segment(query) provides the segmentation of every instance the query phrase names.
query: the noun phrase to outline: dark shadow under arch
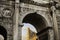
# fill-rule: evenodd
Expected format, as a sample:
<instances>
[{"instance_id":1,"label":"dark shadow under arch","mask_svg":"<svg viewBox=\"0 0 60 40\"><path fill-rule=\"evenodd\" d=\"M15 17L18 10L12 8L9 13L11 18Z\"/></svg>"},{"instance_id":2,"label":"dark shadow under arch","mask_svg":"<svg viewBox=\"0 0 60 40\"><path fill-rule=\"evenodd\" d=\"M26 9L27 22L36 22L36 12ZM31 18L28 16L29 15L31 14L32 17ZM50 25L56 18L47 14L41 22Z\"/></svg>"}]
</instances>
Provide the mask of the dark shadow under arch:
<instances>
[{"instance_id":1,"label":"dark shadow under arch","mask_svg":"<svg viewBox=\"0 0 60 40\"><path fill-rule=\"evenodd\" d=\"M4 39L5 40L7 40L7 33L6 29L2 26L0 26L0 34L3 35Z\"/></svg>"},{"instance_id":2,"label":"dark shadow under arch","mask_svg":"<svg viewBox=\"0 0 60 40\"><path fill-rule=\"evenodd\" d=\"M41 29L42 30L46 28L46 23L47 23L44 18L45 17L43 17L35 12L36 13L31 13L26 15L23 19L22 23L29 23L33 25L37 30L39 38L39 40L48 40L48 33L45 32L48 30L46 30L41 33ZM46 33L44 35L40 36L42 33ZM41 37L44 36L45 36L45 38ZM40 39L41 38L43 39Z\"/></svg>"},{"instance_id":3,"label":"dark shadow under arch","mask_svg":"<svg viewBox=\"0 0 60 40\"><path fill-rule=\"evenodd\" d=\"M27 15L24 17L22 24L23 23L29 23L33 25L34 27L35 25L35 29L36 28L38 32L47 26L46 25L44 18L40 15L36 13L31 13Z\"/></svg>"}]
</instances>

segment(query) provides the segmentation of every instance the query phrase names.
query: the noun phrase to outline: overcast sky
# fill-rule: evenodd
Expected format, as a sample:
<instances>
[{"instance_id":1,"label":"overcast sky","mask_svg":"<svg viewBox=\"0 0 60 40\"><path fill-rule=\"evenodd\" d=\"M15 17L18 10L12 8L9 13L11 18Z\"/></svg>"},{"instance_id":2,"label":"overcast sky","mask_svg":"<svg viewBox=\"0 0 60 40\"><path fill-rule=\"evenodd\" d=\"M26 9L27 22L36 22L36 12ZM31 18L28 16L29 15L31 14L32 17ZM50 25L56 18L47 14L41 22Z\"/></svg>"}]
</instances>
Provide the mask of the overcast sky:
<instances>
[{"instance_id":1,"label":"overcast sky","mask_svg":"<svg viewBox=\"0 0 60 40\"><path fill-rule=\"evenodd\" d=\"M22 28L22 40L29 40L27 39L29 36L28 32L29 34L28 29L29 28L32 32L37 33L37 32L36 28L32 25L28 23L23 23L24 25Z\"/></svg>"},{"instance_id":2,"label":"overcast sky","mask_svg":"<svg viewBox=\"0 0 60 40\"><path fill-rule=\"evenodd\" d=\"M23 23L24 27L23 25L23 28L28 28L26 27L30 28L30 30L36 33L37 33L37 32L36 28L32 25L28 23Z\"/></svg>"}]
</instances>

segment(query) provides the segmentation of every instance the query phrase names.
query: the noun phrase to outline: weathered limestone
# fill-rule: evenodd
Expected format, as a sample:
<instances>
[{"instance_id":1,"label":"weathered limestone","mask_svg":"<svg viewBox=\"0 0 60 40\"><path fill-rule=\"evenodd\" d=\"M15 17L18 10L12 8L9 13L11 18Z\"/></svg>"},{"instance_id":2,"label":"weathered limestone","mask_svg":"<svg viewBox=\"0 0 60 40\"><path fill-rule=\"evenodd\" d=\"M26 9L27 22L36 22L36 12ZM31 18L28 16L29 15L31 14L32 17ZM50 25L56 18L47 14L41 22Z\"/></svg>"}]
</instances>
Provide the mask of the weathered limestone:
<instances>
[{"instance_id":1,"label":"weathered limestone","mask_svg":"<svg viewBox=\"0 0 60 40\"><path fill-rule=\"evenodd\" d=\"M52 8L53 14L53 27L55 36L55 40L59 40L59 37L58 28L56 16L56 10L54 6L50 7Z\"/></svg>"},{"instance_id":2,"label":"weathered limestone","mask_svg":"<svg viewBox=\"0 0 60 40\"><path fill-rule=\"evenodd\" d=\"M16 2L15 7L15 11L13 21L14 21L13 32L13 40L18 40L18 22L19 10L19 0L15 0L15 4Z\"/></svg>"},{"instance_id":3,"label":"weathered limestone","mask_svg":"<svg viewBox=\"0 0 60 40\"><path fill-rule=\"evenodd\" d=\"M59 35L58 35L58 28L57 28L58 26L57 26L57 20L56 20L56 16L54 10L52 10L53 11L53 21L52 21L54 25L54 26L50 22L51 22L51 18L49 16L51 16L51 15L49 15L49 12L47 10L49 10L50 9L44 6L43 7L41 6L42 4L40 5L40 4L37 5L37 4L36 5L34 3L28 4L28 3L24 3L24 2L22 3L22 2L19 4L19 0L15 0L16 1L8 0L14 3L12 4L11 5L15 5L15 7L12 8L15 8L15 12L13 16L15 16L13 17L13 21L14 23L12 24L12 23L9 23L9 21L12 21L11 19L8 19L7 18L5 19L5 18L0 18L0 20L2 20L2 21L0 21L0 25L2 24L6 29L7 30L7 40L11 40L13 35L13 40L18 40L18 38L20 38L20 40L21 40L21 27L19 27L20 30L18 30L18 22L22 23L23 18L28 14L32 13L37 12L37 14L41 15L42 17L45 17L43 19L46 19L46 22L47 24L50 24L46 26L52 25L51 27L53 27L54 28L54 33L55 33L56 40L59 40L59 37L58 37ZM8 7L8 8L11 8L11 7L8 7L8 6L10 6L10 5L8 5L10 3L6 0L7 2L5 2L5 0L4 0L4 2L2 2L0 1L0 6L2 10L3 8L7 8ZM44 0L42 1L43 4L44 2L46 3L49 2L50 0ZM53 33L52 31L53 31L53 30L51 30L48 32ZM13 29L13 34L11 33ZM54 40L54 39L49 39L49 40ZM18 18L21 19L18 21ZM53 35L50 35L51 38ZM13 28L12 27L11 25L13 25ZM28 2L31 2L28 0ZM58 0L55 0L55 1L58 1ZM19 8L19 5L20 5L20 8ZM18 10L20 9L21 11ZM38 5L40 5L39 7ZM21 13L19 14L19 12ZM20 18L18 16L20 16ZM21 25L20 23L19 25ZM20 33L18 34L18 32ZM39 0L41 2L40 0ZM50 5L48 4L48 5ZM4 7L2 8L2 7ZM20 35L18 36L18 35ZM53 8L54 8L54 7ZM21 8L21 9L20 9ZM0 12L1 13L1 12ZM48 22L48 23L47 22ZM60 22L59 23L60 23ZM6 25L6 26L5 26ZM38 27L39 28L39 27ZM59 28L60 29L60 28ZM51 32L50 31L51 31Z\"/></svg>"},{"instance_id":4,"label":"weathered limestone","mask_svg":"<svg viewBox=\"0 0 60 40\"><path fill-rule=\"evenodd\" d=\"M50 29L48 30L49 34L49 39L47 40L54 40L54 33L53 29Z\"/></svg>"}]
</instances>

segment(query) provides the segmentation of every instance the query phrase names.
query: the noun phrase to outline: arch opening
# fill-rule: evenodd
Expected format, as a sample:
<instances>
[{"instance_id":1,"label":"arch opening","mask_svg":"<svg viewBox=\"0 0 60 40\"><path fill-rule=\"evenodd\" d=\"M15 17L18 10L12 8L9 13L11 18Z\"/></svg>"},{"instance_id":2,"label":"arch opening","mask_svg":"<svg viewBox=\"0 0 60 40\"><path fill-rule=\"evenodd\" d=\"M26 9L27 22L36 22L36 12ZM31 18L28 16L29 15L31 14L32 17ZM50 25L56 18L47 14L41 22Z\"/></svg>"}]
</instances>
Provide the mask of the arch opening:
<instances>
[{"instance_id":1,"label":"arch opening","mask_svg":"<svg viewBox=\"0 0 60 40\"><path fill-rule=\"evenodd\" d=\"M43 18L45 17L43 17L35 12L36 13L31 13L25 16L23 19L22 23L28 23L34 26L35 29L36 27L37 33L36 33L38 37L38 40L48 40L48 34L46 30L45 29L42 33L42 30L46 28L46 23L47 23L45 19ZM41 34L40 35L40 33L41 33ZM45 33L45 34L44 35L44 33Z\"/></svg>"},{"instance_id":2,"label":"arch opening","mask_svg":"<svg viewBox=\"0 0 60 40\"><path fill-rule=\"evenodd\" d=\"M34 26L37 30L37 32L38 32L46 27L46 24L44 18L40 15L36 13L31 13L27 15L26 15L23 20L22 23L28 23Z\"/></svg>"},{"instance_id":3,"label":"arch opening","mask_svg":"<svg viewBox=\"0 0 60 40\"><path fill-rule=\"evenodd\" d=\"M0 26L0 36L1 34L4 38L4 40L7 40L7 33L6 29L2 26Z\"/></svg>"}]
</instances>

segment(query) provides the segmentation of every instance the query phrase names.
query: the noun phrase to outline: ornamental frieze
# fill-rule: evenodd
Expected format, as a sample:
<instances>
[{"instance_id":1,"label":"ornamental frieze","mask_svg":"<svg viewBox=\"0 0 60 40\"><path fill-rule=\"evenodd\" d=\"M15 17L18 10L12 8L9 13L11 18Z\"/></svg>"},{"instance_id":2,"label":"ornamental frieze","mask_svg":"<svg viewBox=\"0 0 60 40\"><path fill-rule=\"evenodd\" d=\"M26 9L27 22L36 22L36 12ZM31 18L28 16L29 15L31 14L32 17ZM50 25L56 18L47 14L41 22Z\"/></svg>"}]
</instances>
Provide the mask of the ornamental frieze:
<instances>
[{"instance_id":1,"label":"ornamental frieze","mask_svg":"<svg viewBox=\"0 0 60 40\"><path fill-rule=\"evenodd\" d=\"M13 17L12 16L14 12L15 11L11 8L1 8L0 13L0 17L4 17L7 18Z\"/></svg>"}]
</instances>

